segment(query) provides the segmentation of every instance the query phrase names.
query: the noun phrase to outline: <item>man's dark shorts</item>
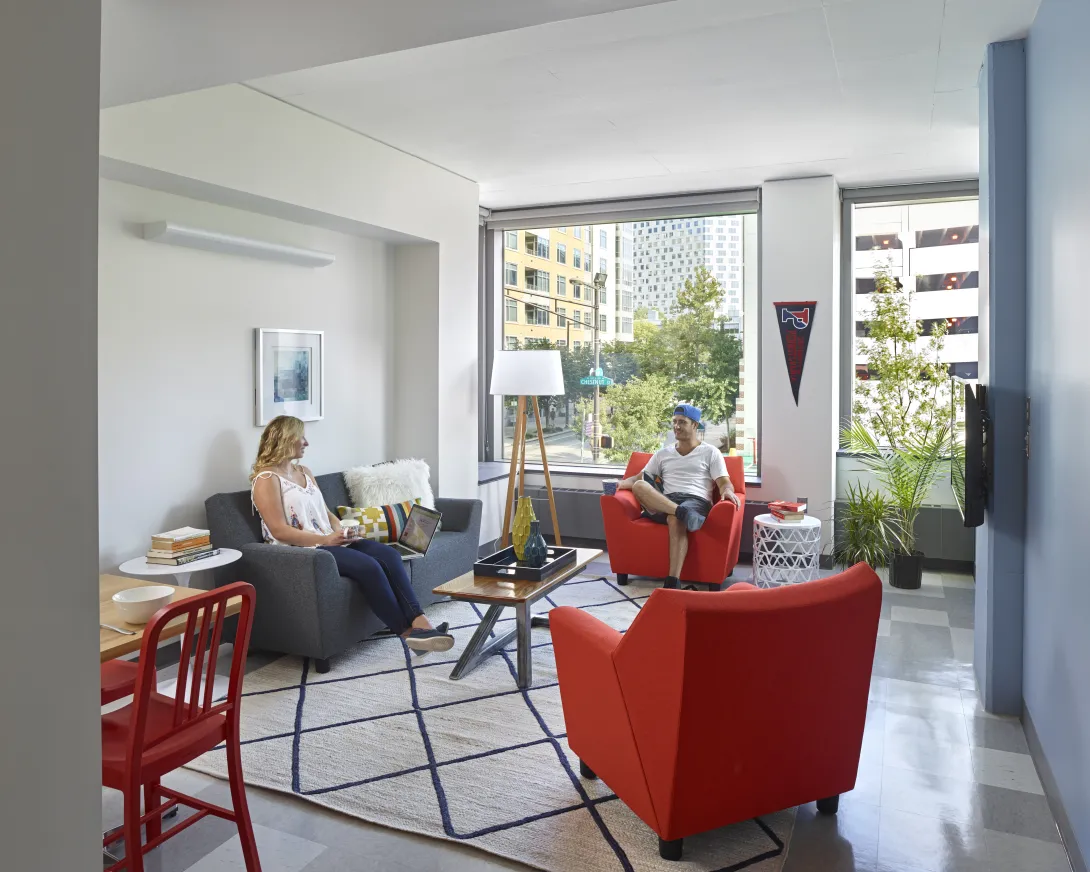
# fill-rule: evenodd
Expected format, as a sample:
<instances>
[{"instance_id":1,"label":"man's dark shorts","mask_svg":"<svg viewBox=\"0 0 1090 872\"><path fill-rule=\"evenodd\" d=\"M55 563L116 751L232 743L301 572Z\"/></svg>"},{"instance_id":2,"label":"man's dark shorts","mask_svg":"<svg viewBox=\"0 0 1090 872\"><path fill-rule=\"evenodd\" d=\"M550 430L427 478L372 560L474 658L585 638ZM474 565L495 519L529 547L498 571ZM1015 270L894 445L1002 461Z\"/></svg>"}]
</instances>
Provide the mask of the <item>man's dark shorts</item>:
<instances>
[{"instance_id":1,"label":"man's dark shorts","mask_svg":"<svg viewBox=\"0 0 1090 872\"><path fill-rule=\"evenodd\" d=\"M686 526L689 532L694 532L702 527L712 507L711 503L702 497L683 493L672 493L664 495L680 507L684 506L687 510ZM649 513L645 508L642 515L656 523L667 524L667 515L663 513ZM661 480L645 473L644 479L662 493Z\"/></svg>"}]
</instances>

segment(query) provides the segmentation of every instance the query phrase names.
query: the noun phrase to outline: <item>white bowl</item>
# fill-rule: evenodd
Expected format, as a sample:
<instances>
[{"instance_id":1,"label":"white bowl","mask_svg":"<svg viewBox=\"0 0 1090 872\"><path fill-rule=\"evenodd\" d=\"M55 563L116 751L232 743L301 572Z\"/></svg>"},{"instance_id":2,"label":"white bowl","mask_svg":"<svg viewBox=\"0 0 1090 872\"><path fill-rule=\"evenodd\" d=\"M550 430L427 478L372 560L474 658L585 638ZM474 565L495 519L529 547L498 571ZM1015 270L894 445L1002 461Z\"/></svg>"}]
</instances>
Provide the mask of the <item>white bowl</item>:
<instances>
[{"instance_id":1,"label":"white bowl","mask_svg":"<svg viewBox=\"0 0 1090 872\"><path fill-rule=\"evenodd\" d=\"M175 590L171 587L162 585L136 587L120 591L113 595L112 599L125 622L132 624L145 624L163 607L171 601Z\"/></svg>"}]
</instances>

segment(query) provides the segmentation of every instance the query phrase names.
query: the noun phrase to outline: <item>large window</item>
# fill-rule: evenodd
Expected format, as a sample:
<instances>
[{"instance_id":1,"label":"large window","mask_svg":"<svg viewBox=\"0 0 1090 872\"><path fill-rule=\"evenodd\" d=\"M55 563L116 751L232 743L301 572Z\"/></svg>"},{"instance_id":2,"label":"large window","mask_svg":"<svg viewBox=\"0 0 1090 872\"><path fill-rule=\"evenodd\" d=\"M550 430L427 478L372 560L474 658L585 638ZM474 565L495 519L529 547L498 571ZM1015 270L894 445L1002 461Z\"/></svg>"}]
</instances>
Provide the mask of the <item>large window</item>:
<instances>
[{"instance_id":1,"label":"large window","mask_svg":"<svg viewBox=\"0 0 1090 872\"><path fill-rule=\"evenodd\" d=\"M924 353L926 362L936 364L931 379L936 386L945 375L975 382L977 377L979 290L978 199L970 198L894 203L855 204L851 209L853 316L855 326L852 350L856 376L852 398L852 414L868 412L864 420L873 422L879 419L868 413L884 401L874 387L883 376L876 368L874 331L889 336L888 328L875 321L879 316L875 298L883 291L900 296L908 306L906 314L914 322L918 338L913 350ZM947 410L962 388L952 382L921 393L922 397L935 396ZM890 358L886 365L897 366L897 359ZM912 405L922 400L905 401Z\"/></svg>"},{"instance_id":2,"label":"large window","mask_svg":"<svg viewBox=\"0 0 1090 872\"><path fill-rule=\"evenodd\" d=\"M573 226L562 237L560 227L525 230L514 254L508 249L505 260L524 276L522 287L505 292L521 303L516 319L504 318L502 348L557 348L561 351L566 391L564 396L539 398L551 464L623 465L633 450L653 451L670 442L669 416L676 402L693 402L705 411L702 438L729 453L743 456L747 474L757 474L758 362L757 215L748 214ZM515 396L502 399L502 441L494 459L509 459L514 429ZM551 265L555 283L538 258L548 255L550 235L558 255ZM727 236L739 242L730 260L716 255ZM526 460L541 460L532 424ZM600 371L609 384L583 384Z\"/></svg>"}]
</instances>

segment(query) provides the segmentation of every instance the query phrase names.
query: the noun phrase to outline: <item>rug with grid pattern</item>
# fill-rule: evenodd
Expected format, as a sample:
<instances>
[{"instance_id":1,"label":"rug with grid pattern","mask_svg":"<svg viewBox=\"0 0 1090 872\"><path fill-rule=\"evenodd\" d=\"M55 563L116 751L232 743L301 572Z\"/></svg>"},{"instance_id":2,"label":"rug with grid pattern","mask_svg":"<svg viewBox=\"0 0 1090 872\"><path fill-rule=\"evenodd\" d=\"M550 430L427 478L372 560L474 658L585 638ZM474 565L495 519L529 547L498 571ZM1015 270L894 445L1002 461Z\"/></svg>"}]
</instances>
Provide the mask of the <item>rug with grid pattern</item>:
<instances>
[{"instance_id":1,"label":"rug with grid pattern","mask_svg":"<svg viewBox=\"0 0 1090 872\"><path fill-rule=\"evenodd\" d=\"M332 661L332 671L320 676L307 659L287 656L246 675L241 720L243 766L247 783L288 793L370 822L433 837L454 840L551 872L575 870L671 870L779 872L794 820L794 809L687 838L681 864L659 859L657 836L601 782L580 778L578 758L568 749L549 630L533 629L533 687L517 689L515 643L457 682L448 676L484 611L469 603L443 602L427 609L432 622L449 621L458 642L450 652L414 656L398 638L374 638ZM606 567L592 565L585 574L564 584L532 609L538 613L563 604L577 606L624 632L657 583L635 579L626 587L618 586ZM216 750L193 762L192 768L225 778L224 751ZM513 627L513 609L496 626L497 633Z\"/></svg>"}]
</instances>

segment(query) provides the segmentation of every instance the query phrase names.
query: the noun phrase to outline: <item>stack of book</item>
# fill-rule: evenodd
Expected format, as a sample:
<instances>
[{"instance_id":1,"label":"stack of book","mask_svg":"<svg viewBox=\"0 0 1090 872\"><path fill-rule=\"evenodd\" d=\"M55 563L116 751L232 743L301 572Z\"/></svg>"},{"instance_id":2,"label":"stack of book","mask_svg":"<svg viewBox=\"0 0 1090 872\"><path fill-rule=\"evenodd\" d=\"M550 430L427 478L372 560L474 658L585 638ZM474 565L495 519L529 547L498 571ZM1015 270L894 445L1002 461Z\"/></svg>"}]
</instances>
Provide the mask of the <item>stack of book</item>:
<instances>
[{"instance_id":1,"label":"stack of book","mask_svg":"<svg viewBox=\"0 0 1090 872\"><path fill-rule=\"evenodd\" d=\"M185 527L153 535L151 549L147 552L146 561L150 564L181 566L218 554L220 550L212 548L209 530L188 527Z\"/></svg>"},{"instance_id":2,"label":"stack of book","mask_svg":"<svg viewBox=\"0 0 1090 872\"><path fill-rule=\"evenodd\" d=\"M769 503L769 511L777 520L788 522L800 522L805 516L807 508L806 503L781 501L774 501Z\"/></svg>"}]
</instances>

